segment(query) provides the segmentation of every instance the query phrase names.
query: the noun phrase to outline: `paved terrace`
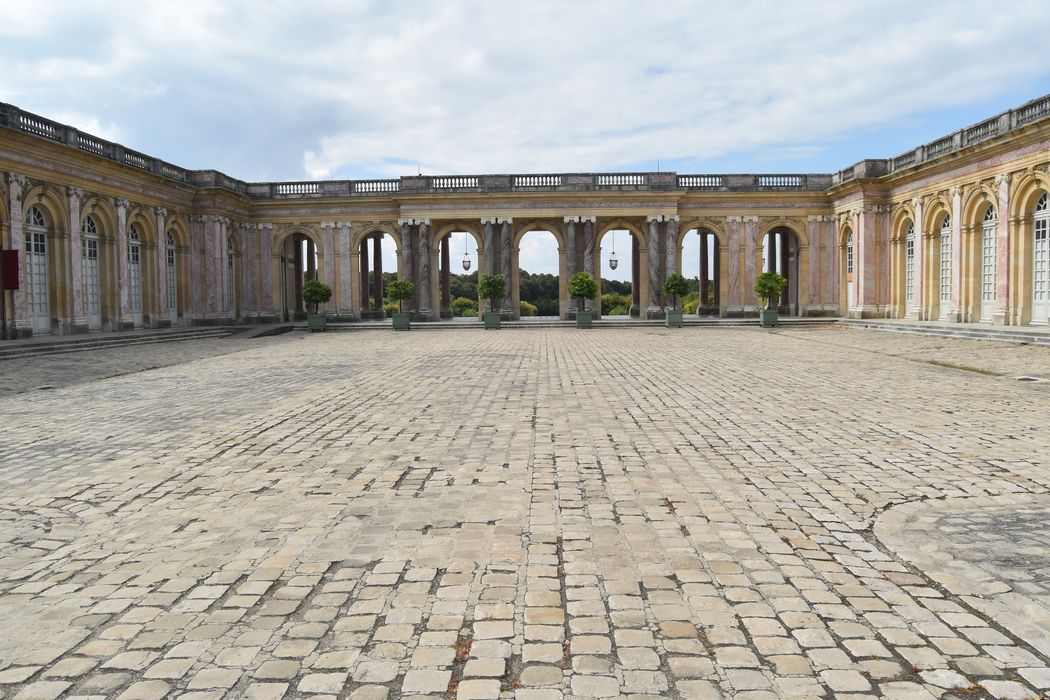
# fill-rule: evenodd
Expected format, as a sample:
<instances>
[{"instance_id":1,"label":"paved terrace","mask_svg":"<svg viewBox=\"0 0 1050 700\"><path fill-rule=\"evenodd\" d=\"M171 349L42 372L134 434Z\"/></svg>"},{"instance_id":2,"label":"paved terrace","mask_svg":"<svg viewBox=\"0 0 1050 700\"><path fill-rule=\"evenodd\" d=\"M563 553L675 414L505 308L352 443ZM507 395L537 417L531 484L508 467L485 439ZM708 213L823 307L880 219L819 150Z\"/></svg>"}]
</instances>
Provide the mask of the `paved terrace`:
<instances>
[{"instance_id":1,"label":"paved terrace","mask_svg":"<svg viewBox=\"0 0 1050 700\"><path fill-rule=\"evenodd\" d=\"M551 699L567 697L1032 698L1050 689L1050 429L1050 383L1014 381L1015 374L1050 377L1050 348L834 329L766 331L748 329L302 334L252 340L202 340L0 362L6 383L0 449L0 693L7 697L402 697Z\"/></svg>"}]
</instances>

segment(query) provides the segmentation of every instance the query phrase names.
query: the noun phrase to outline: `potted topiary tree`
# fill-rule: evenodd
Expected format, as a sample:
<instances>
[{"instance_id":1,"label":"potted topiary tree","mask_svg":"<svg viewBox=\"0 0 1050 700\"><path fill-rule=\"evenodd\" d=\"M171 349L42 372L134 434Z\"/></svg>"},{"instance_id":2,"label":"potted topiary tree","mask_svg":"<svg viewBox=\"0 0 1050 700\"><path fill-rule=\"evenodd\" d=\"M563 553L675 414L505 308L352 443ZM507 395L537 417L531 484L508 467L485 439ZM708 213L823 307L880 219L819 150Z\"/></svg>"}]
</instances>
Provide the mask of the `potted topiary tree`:
<instances>
[{"instance_id":1,"label":"potted topiary tree","mask_svg":"<svg viewBox=\"0 0 1050 700\"><path fill-rule=\"evenodd\" d=\"M491 310L483 311L484 329L497 329L501 327L500 319L501 315L498 306L504 296L506 288L506 278L502 275L482 275L478 285L478 290L480 298L489 300Z\"/></svg>"},{"instance_id":2,"label":"potted topiary tree","mask_svg":"<svg viewBox=\"0 0 1050 700\"><path fill-rule=\"evenodd\" d=\"M756 278L754 289L757 296L763 300L764 307L760 311L760 321L762 327L772 327L777 325L778 319L778 311L776 302L783 293L787 285L787 278L774 272L764 272Z\"/></svg>"},{"instance_id":3,"label":"potted topiary tree","mask_svg":"<svg viewBox=\"0 0 1050 700\"><path fill-rule=\"evenodd\" d=\"M313 305L313 312L307 314L308 327L311 331L326 330L327 322L327 315L319 312L319 305L328 302L332 296L332 291L329 286L315 279L311 279L305 282L302 291L302 296L305 303Z\"/></svg>"},{"instance_id":4,"label":"potted topiary tree","mask_svg":"<svg viewBox=\"0 0 1050 700\"><path fill-rule=\"evenodd\" d=\"M406 280L396 279L387 284L386 290L389 298L398 304L398 311L391 315L394 330L410 330L410 314L403 312L403 300L411 298L414 291L414 287L413 283Z\"/></svg>"},{"instance_id":5,"label":"potted topiary tree","mask_svg":"<svg viewBox=\"0 0 1050 700\"><path fill-rule=\"evenodd\" d=\"M681 275L675 273L668 276L663 286L663 290L664 294L671 296L672 304L672 309L666 311L666 326L669 328L680 328L683 324L683 311L677 308L677 297L687 295L689 287L687 280Z\"/></svg>"},{"instance_id":6,"label":"potted topiary tree","mask_svg":"<svg viewBox=\"0 0 1050 700\"><path fill-rule=\"evenodd\" d=\"M587 329L592 328L593 311L584 309L584 303L586 299L593 299L598 289L596 281L586 272L577 272L570 280L568 290L571 297L577 299L578 305L576 316L576 327Z\"/></svg>"}]
</instances>

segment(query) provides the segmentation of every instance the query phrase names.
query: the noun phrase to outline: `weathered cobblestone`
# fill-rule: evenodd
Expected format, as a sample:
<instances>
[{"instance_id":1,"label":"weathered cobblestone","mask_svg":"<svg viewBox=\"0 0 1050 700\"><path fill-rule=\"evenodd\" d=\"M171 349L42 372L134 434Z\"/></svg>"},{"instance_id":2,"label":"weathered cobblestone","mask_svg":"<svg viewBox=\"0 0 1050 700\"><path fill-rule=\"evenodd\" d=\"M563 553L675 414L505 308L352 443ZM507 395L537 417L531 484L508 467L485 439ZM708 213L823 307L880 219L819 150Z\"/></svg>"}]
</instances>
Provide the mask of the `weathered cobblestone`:
<instances>
[{"instance_id":1,"label":"weathered cobblestone","mask_svg":"<svg viewBox=\"0 0 1050 700\"><path fill-rule=\"evenodd\" d=\"M130 374L69 368L65 387L7 397L0 448L0 692L5 697L300 697L395 698L404 694L537 700L565 697L1037 697L1050 683L1045 637L1050 507L1050 385L1012 382L1019 356L1004 345L893 336L858 331L636 330L297 335L237 345L235 351ZM1025 348L1026 367L1050 367L1050 350ZM44 383L31 362L17 361L22 384ZM142 345L131 371L170 350ZM989 374L929 364L938 358Z\"/></svg>"}]
</instances>

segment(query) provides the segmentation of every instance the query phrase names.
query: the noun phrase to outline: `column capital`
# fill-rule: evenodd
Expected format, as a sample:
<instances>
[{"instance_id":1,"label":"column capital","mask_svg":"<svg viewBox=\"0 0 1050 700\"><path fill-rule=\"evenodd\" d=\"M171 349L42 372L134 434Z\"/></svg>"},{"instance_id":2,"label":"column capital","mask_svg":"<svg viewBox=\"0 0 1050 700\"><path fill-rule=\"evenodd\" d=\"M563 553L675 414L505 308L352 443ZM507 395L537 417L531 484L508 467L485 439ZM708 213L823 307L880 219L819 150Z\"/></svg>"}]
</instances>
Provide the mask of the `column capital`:
<instances>
[{"instance_id":1,"label":"column capital","mask_svg":"<svg viewBox=\"0 0 1050 700\"><path fill-rule=\"evenodd\" d=\"M496 217L496 224L509 224L513 223L513 217Z\"/></svg>"},{"instance_id":2,"label":"column capital","mask_svg":"<svg viewBox=\"0 0 1050 700\"><path fill-rule=\"evenodd\" d=\"M497 217L481 217L481 224L493 224L497 223Z\"/></svg>"},{"instance_id":3,"label":"column capital","mask_svg":"<svg viewBox=\"0 0 1050 700\"><path fill-rule=\"evenodd\" d=\"M995 176L995 182L996 186L1001 186L1004 182L1008 182L1010 177L1005 173L1001 173Z\"/></svg>"},{"instance_id":4,"label":"column capital","mask_svg":"<svg viewBox=\"0 0 1050 700\"><path fill-rule=\"evenodd\" d=\"M154 207L153 210L155 216L162 217L166 217L167 213L167 209L162 207Z\"/></svg>"},{"instance_id":5,"label":"column capital","mask_svg":"<svg viewBox=\"0 0 1050 700\"><path fill-rule=\"evenodd\" d=\"M922 197L915 197L911 199L912 208L917 209L921 207L923 203Z\"/></svg>"},{"instance_id":6,"label":"column capital","mask_svg":"<svg viewBox=\"0 0 1050 700\"><path fill-rule=\"evenodd\" d=\"M663 214L661 215L648 215L646 218L647 222L665 222L672 221L677 222L680 220L678 214Z\"/></svg>"},{"instance_id":7,"label":"column capital","mask_svg":"<svg viewBox=\"0 0 1050 700\"><path fill-rule=\"evenodd\" d=\"M398 226L407 225L430 225L431 221L430 218L398 218ZM484 218L481 222L485 223Z\"/></svg>"},{"instance_id":8,"label":"column capital","mask_svg":"<svg viewBox=\"0 0 1050 700\"><path fill-rule=\"evenodd\" d=\"M83 200L84 193L82 189L74 186L67 186L66 191L67 195L72 198L74 197L79 200Z\"/></svg>"},{"instance_id":9,"label":"column capital","mask_svg":"<svg viewBox=\"0 0 1050 700\"><path fill-rule=\"evenodd\" d=\"M740 223L744 217L739 216L726 216L726 223Z\"/></svg>"},{"instance_id":10,"label":"column capital","mask_svg":"<svg viewBox=\"0 0 1050 700\"><path fill-rule=\"evenodd\" d=\"M6 182L11 183L16 183L21 186L24 186L26 183L26 178L23 174L12 172L7 172L5 178Z\"/></svg>"},{"instance_id":11,"label":"column capital","mask_svg":"<svg viewBox=\"0 0 1050 700\"><path fill-rule=\"evenodd\" d=\"M335 228L335 221L321 221L318 226L322 229L331 228Z\"/></svg>"},{"instance_id":12,"label":"column capital","mask_svg":"<svg viewBox=\"0 0 1050 700\"><path fill-rule=\"evenodd\" d=\"M564 216L563 219L564 223L576 223L580 221L582 217L574 215L569 216Z\"/></svg>"},{"instance_id":13,"label":"column capital","mask_svg":"<svg viewBox=\"0 0 1050 700\"><path fill-rule=\"evenodd\" d=\"M753 215L752 216L748 216L742 217L742 220L746 223L757 223L758 219L758 217Z\"/></svg>"},{"instance_id":14,"label":"column capital","mask_svg":"<svg viewBox=\"0 0 1050 700\"><path fill-rule=\"evenodd\" d=\"M597 217L593 215L589 216L581 216L580 221L584 223L592 223L592 224L596 223Z\"/></svg>"},{"instance_id":15,"label":"column capital","mask_svg":"<svg viewBox=\"0 0 1050 700\"><path fill-rule=\"evenodd\" d=\"M115 201L115 206L119 209L127 209L129 206L129 201L124 198L116 198Z\"/></svg>"},{"instance_id":16,"label":"column capital","mask_svg":"<svg viewBox=\"0 0 1050 700\"><path fill-rule=\"evenodd\" d=\"M269 222L261 222L263 223L258 223L257 226L260 230L265 229L273 229L273 224Z\"/></svg>"}]
</instances>

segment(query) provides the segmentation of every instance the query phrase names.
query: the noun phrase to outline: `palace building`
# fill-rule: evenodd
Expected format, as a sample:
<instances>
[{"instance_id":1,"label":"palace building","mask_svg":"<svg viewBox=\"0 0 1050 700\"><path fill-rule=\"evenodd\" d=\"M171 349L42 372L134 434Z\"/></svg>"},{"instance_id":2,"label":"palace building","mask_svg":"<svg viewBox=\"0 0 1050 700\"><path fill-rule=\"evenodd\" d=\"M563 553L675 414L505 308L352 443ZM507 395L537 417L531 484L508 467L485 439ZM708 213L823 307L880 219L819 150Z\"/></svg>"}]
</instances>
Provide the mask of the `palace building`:
<instances>
[{"instance_id":1,"label":"palace building","mask_svg":"<svg viewBox=\"0 0 1050 700\"><path fill-rule=\"evenodd\" d=\"M0 170L5 174L0 206L0 246L7 254L2 308L6 337L288 320L305 313L300 288L312 276L331 286L334 297L321 309L335 319L354 320L382 316L382 237L389 234L396 245L397 275L414 283L413 318L423 321L449 316L450 235L464 231L476 241L480 272L505 274L509 282L503 308L518 310L520 239L530 231L549 231L557 242L563 316L569 307L566 281L577 271L600 272L602 247L611 231L629 231L634 314L659 318L667 302L659 293L666 275L676 272L701 279L701 315L740 316L758 313L753 281L764 268L785 274L790 284L779 305L786 314L912 319L1009 325L1048 324L1050 317L1050 98L1045 96L889 159L865 160L832 174L581 173L510 175L407 176L396 179L250 183L213 170L189 170L0 102ZM699 269L682 271L682 247L688 236L699 236Z\"/></svg>"}]
</instances>

